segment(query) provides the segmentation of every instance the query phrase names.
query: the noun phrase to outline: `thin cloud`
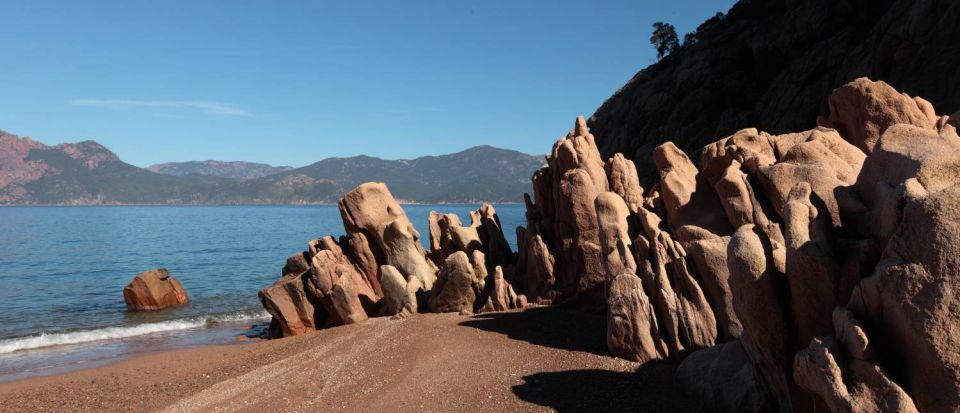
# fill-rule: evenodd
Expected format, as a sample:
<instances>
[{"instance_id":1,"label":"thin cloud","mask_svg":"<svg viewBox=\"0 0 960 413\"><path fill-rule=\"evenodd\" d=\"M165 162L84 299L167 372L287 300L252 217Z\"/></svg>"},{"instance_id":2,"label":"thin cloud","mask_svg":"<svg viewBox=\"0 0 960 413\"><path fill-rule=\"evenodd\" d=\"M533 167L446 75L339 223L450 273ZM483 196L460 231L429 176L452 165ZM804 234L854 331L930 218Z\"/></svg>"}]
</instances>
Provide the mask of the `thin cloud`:
<instances>
[{"instance_id":1,"label":"thin cloud","mask_svg":"<svg viewBox=\"0 0 960 413\"><path fill-rule=\"evenodd\" d=\"M71 101L71 104L79 106L88 106L117 109L134 108L145 108L176 109L198 111L205 114L225 116L252 116L249 112L235 105L228 103L208 101L161 101L139 100L93 99L80 99Z\"/></svg>"}]
</instances>

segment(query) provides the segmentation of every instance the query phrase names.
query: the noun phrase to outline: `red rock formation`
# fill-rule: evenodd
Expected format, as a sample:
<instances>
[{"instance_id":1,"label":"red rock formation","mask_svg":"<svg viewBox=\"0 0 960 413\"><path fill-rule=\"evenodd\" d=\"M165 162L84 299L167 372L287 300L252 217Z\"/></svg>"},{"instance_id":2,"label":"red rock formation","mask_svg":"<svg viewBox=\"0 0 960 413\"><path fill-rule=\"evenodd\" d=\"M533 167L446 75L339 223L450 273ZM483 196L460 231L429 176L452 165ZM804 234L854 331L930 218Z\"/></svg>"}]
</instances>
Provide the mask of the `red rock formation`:
<instances>
[{"instance_id":1,"label":"red rock formation","mask_svg":"<svg viewBox=\"0 0 960 413\"><path fill-rule=\"evenodd\" d=\"M306 273L300 274L291 274L285 275L272 285L259 291L258 295L261 303L272 317L271 328L271 335L275 337L283 337L297 335L316 329L318 325L323 326L324 319L316 320L316 310L313 303L306 293L304 277Z\"/></svg>"},{"instance_id":2,"label":"red rock formation","mask_svg":"<svg viewBox=\"0 0 960 413\"><path fill-rule=\"evenodd\" d=\"M166 269L160 268L146 271L137 275L123 290L124 299L129 309L144 311L161 310L189 303L189 299L186 292L178 279L170 275Z\"/></svg>"},{"instance_id":3,"label":"red rock formation","mask_svg":"<svg viewBox=\"0 0 960 413\"><path fill-rule=\"evenodd\" d=\"M429 224L431 247L429 253L424 250L419 239L420 235L384 184L366 183L347 194L339 204L347 234L338 241L329 236L310 241L306 251L289 257L278 282L260 291L261 303L273 317L271 336L280 337L300 334L316 329L360 322L375 316L406 317L421 311L473 313L479 310L496 311L523 307L526 303L525 297L516 294L498 265L487 262L489 255L506 264L512 275L516 258L502 233L500 221L493 207L487 204L471 214L472 224L465 228L456 215L431 213ZM492 287L485 289L489 266L497 268ZM436 263L443 267L439 274Z\"/></svg>"},{"instance_id":4,"label":"red rock formation","mask_svg":"<svg viewBox=\"0 0 960 413\"><path fill-rule=\"evenodd\" d=\"M527 227L521 231L529 295L540 295L540 281L555 272L560 296L569 299L571 280L599 280L586 270L598 259L607 293L608 347L617 356L642 361L685 358L677 379L716 407L731 411L812 411L960 411L960 343L953 332L960 328L957 269L960 265L960 140L952 119L937 116L929 102L899 93L884 83L859 78L830 96L831 115L816 129L776 136L748 128L704 147L699 171L684 153L668 142L651 151L661 179L637 202L639 183L621 156L612 157L605 168L611 192L599 191L591 140L570 138L589 135L579 121L574 132L554 146L554 156L564 147L564 160L548 157L548 166L533 175L534 202L527 196ZM698 380L699 368L712 370L706 380ZM582 254L599 246L599 256ZM699 351L719 340L727 343Z\"/></svg>"}]
</instances>

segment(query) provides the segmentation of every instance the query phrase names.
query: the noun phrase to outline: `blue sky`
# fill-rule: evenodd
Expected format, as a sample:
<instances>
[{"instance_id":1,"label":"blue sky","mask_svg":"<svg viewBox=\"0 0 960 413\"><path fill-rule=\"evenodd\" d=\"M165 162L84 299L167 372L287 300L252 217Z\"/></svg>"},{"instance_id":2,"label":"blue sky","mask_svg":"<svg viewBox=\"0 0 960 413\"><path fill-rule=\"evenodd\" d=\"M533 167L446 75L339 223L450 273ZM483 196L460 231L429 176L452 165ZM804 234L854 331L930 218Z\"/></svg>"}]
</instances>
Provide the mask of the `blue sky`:
<instances>
[{"instance_id":1,"label":"blue sky","mask_svg":"<svg viewBox=\"0 0 960 413\"><path fill-rule=\"evenodd\" d=\"M392 159L447 153L483 144L542 154L572 126L575 115L588 115L640 69L654 62L655 52L648 42L654 20L673 23L681 37L718 11L727 11L734 1L679 0L627 1L197 1L11 1L1 0L0 16L0 130L33 137L48 144L94 139L118 153L121 158L138 166L167 161L218 159L302 166L326 157L364 154Z\"/></svg>"}]
</instances>

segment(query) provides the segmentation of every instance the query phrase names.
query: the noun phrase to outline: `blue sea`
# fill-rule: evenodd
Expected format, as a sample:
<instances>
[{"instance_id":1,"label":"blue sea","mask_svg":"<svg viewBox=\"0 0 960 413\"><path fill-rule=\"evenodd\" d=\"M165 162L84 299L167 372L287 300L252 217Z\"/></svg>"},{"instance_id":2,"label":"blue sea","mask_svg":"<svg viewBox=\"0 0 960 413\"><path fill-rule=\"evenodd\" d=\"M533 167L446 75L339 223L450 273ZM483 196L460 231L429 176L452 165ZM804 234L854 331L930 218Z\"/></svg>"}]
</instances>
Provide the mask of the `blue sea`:
<instances>
[{"instance_id":1,"label":"blue sea","mask_svg":"<svg viewBox=\"0 0 960 413\"><path fill-rule=\"evenodd\" d=\"M130 355L190 346L235 342L249 327L269 320L259 303L256 291L276 281L288 256L305 249L309 240L326 235L342 235L344 231L337 206L93 206L89 207L0 207L0 381L53 373L99 365ZM141 271L162 266L181 280L192 302L187 306L158 312L128 312L122 298L122 288ZM463 221L469 222L469 212L480 205L404 205L404 209L421 234L421 241L428 243L427 217L431 210L457 213ZM525 222L523 205L495 205L508 240L516 250L515 228Z\"/></svg>"}]
</instances>

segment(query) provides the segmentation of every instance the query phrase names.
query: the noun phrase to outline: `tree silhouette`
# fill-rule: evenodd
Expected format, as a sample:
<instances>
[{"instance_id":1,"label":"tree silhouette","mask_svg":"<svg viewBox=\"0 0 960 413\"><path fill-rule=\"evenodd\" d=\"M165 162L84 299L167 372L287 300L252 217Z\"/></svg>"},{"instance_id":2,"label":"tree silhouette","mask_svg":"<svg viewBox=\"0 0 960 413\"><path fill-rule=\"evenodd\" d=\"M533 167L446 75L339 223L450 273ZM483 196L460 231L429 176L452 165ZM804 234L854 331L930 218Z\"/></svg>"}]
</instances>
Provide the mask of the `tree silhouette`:
<instances>
[{"instance_id":1,"label":"tree silhouette","mask_svg":"<svg viewBox=\"0 0 960 413\"><path fill-rule=\"evenodd\" d=\"M657 59L660 60L668 54L676 50L679 46L678 36L673 25L661 22L655 22L653 25L654 31L650 39L651 44L654 45L657 51Z\"/></svg>"}]
</instances>

